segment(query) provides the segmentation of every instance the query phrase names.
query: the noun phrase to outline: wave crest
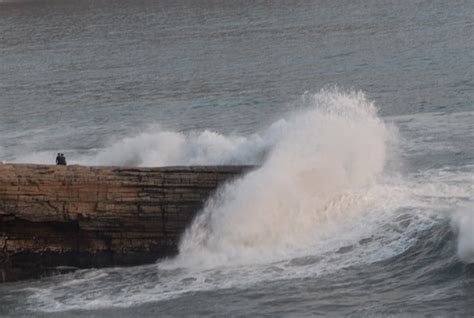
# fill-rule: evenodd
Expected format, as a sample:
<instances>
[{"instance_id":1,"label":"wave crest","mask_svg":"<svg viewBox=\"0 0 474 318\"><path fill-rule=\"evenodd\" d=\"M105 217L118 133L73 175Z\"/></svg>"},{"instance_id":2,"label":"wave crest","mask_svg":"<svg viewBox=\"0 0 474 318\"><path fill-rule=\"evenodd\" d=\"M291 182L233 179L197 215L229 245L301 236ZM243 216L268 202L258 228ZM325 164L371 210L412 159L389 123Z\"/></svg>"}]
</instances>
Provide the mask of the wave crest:
<instances>
[{"instance_id":1,"label":"wave crest","mask_svg":"<svg viewBox=\"0 0 474 318\"><path fill-rule=\"evenodd\" d=\"M334 90L304 96L305 109L286 121L285 131L279 136L259 169L226 186L208 203L204 210L187 232L181 244L178 261L188 266L213 266L217 264L261 259L264 254L273 255L283 253L289 249L298 249L322 238L337 230L339 222L363 212L373 203L369 191L384 169L388 142L393 136L385 123L378 117L376 107L360 92L346 93Z\"/></svg>"}]
</instances>

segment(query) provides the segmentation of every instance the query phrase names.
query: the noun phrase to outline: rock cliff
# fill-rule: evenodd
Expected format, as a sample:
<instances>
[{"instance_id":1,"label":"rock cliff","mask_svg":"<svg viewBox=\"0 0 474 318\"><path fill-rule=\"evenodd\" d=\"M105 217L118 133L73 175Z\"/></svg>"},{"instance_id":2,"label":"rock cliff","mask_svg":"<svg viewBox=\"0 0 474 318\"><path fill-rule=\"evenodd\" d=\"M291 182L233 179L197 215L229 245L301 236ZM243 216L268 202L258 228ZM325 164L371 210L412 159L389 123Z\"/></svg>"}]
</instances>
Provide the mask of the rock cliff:
<instances>
[{"instance_id":1,"label":"rock cliff","mask_svg":"<svg viewBox=\"0 0 474 318\"><path fill-rule=\"evenodd\" d=\"M79 268L142 264L152 262L161 257L175 254L181 235L212 192L222 183L237 176L252 168L248 166L207 166L191 167L135 168L0 164L0 281L7 281L47 274L71 267Z\"/></svg>"}]
</instances>

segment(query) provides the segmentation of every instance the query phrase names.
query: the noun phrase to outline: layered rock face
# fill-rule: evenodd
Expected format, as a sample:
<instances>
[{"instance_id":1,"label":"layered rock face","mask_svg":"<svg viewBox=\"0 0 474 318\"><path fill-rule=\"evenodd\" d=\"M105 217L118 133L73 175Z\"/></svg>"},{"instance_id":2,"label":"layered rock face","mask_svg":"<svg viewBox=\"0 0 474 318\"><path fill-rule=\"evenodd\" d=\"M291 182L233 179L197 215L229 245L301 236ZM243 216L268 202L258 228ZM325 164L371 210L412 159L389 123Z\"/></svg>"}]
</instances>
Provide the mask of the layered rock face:
<instances>
[{"instance_id":1,"label":"layered rock face","mask_svg":"<svg viewBox=\"0 0 474 318\"><path fill-rule=\"evenodd\" d=\"M180 237L213 191L221 184L234 178L251 169L251 166L218 166L141 168L63 166L0 164L0 282L42 275L69 267L99 267L115 265L132 265L153 262L158 258L176 253Z\"/></svg>"}]
</instances>

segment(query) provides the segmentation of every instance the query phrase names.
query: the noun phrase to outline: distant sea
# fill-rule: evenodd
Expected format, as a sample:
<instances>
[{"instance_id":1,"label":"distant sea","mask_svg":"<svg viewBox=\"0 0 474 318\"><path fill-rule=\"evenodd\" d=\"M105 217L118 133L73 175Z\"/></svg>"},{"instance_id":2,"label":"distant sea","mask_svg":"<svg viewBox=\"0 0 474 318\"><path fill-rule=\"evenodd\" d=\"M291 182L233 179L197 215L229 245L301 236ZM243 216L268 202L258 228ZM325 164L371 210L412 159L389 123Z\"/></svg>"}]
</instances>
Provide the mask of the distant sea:
<instances>
[{"instance_id":1,"label":"distant sea","mask_svg":"<svg viewBox=\"0 0 474 318\"><path fill-rule=\"evenodd\" d=\"M257 164L261 168L223 187L207 205L183 236L179 256L146 266L80 270L72 273L28 281L0 284L0 317L24 317L267 316L474 316L474 1L259 1L45 0L17 1L0 0L0 162L54 164L56 153L65 153L69 164L147 166L222 164Z\"/></svg>"}]
</instances>

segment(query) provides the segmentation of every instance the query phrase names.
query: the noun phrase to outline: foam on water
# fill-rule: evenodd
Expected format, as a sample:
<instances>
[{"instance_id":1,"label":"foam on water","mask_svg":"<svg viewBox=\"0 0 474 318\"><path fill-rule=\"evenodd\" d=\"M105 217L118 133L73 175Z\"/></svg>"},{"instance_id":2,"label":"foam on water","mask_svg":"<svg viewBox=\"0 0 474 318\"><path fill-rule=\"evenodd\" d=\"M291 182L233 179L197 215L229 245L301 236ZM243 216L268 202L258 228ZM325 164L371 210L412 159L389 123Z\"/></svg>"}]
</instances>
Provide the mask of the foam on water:
<instances>
[{"instance_id":1,"label":"foam on water","mask_svg":"<svg viewBox=\"0 0 474 318\"><path fill-rule=\"evenodd\" d=\"M86 164L104 164L146 166L194 165L240 164L247 163L257 163L271 146L285 128L285 122L281 121L274 124L261 134L255 134L247 137L235 135L226 136L210 130L196 131L185 133L162 130L159 125L150 126L144 133L123 139L100 151L92 157L81 158L80 162Z\"/></svg>"}]
</instances>

